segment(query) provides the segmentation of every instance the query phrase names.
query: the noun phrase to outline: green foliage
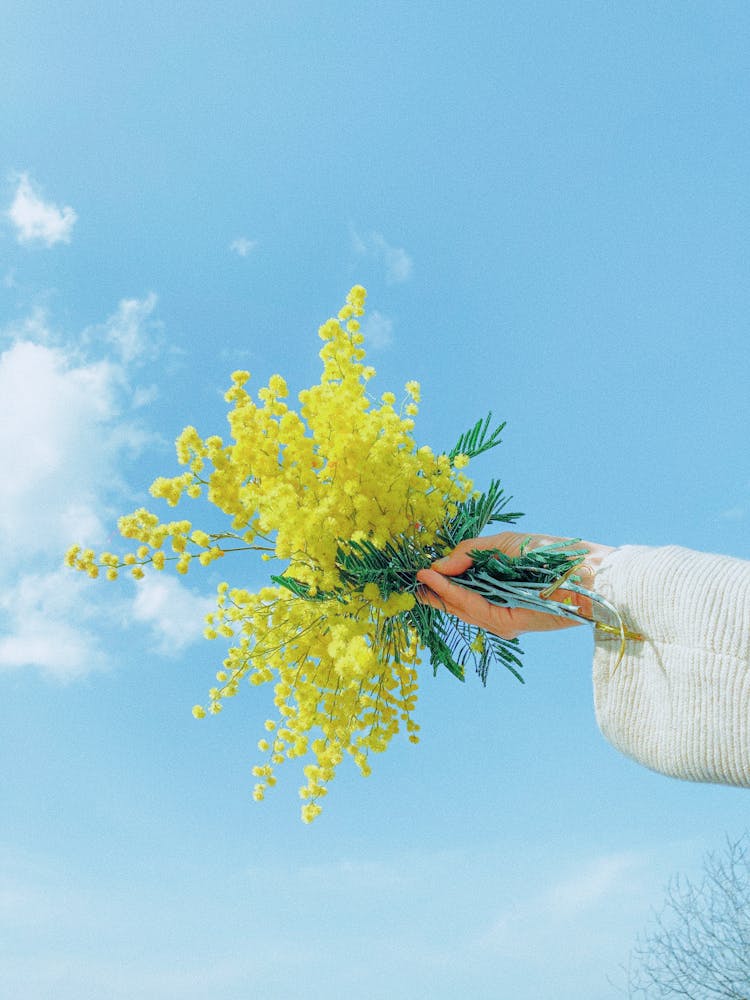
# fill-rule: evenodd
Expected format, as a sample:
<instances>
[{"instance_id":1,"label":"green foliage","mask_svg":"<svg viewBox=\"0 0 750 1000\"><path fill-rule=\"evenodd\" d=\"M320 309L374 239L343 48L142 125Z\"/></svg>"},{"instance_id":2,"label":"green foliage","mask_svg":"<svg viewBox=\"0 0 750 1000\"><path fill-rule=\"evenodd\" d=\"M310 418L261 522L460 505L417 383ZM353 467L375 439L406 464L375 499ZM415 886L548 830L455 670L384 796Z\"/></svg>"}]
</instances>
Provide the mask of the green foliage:
<instances>
[{"instance_id":1,"label":"green foliage","mask_svg":"<svg viewBox=\"0 0 750 1000\"><path fill-rule=\"evenodd\" d=\"M472 665L485 684L491 664L495 662L509 670L520 682L524 682L519 670L522 666L521 653L517 639L505 639L462 621L456 617L427 605L418 604L404 615L419 637L420 643L430 651L434 674L441 665L460 680L465 681L465 670L467 665Z\"/></svg>"},{"instance_id":2,"label":"green foliage","mask_svg":"<svg viewBox=\"0 0 750 1000\"><path fill-rule=\"evenodd\" d=\"M304 600L322 602L333 600L341 600L342 598L340 593L313 591L310 585L290 577L275 575L271 575L272 582L283 587L289 591L295 596Z\"/></svg>"},{"instance_id":3,"label":"green foliage","mask_svg":"<svg viewBox=\"0 0 750 1000\"><path fill-rule=\"evenodd\" d=\"M418 569L428 567L433 560L434 547L421 547L410 537L402 535L386 544L385 548L379 549L369 541L350 542L347 549L338 548L337 563L343 583L347 589L361 590L369 583L377 584L382 597L386 599L394 593L415 591L416 587L415 575Z\"/></svg>"},{"instance_id":4,"label":"green foliage","mask_svg":"<svg viewBox=\"0 0 750 1000\"><path fill-rule=\"evenodd\" d=\"M453 548L463 540L478 537L489 524L501 522L513 523L524 515L519 512L505 512L504 508L511 498L506 498L499 480L492 480L487 490L478 497L471 497L459 505L455 516L441 527L438 532L438 543L444 547Z\"/></svg>"},{"instance_id":5,"label":"green foliage","mask_svg":"<svg viewBox=\"0 0 750 1000\"><path fill-rule=\"evenodd\" d=\"M460 436L456 444L449 454L449 458L452 462L458 454L465 454L471 459L501 443L500 435L505 427L505 423L500 423L491 433L489 429L493 416L490 412L484 420L479 420L471 429Z\"/></svg>"}]
</instances>

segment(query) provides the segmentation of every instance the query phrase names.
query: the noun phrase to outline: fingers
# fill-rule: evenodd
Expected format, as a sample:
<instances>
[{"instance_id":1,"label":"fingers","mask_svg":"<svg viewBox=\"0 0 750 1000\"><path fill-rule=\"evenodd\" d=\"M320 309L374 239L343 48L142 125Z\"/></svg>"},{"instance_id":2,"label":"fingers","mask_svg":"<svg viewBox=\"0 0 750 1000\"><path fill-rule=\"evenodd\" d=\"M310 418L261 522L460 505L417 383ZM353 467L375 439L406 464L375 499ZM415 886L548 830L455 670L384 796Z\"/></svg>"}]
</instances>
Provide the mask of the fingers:
<instances>
[{"instance_id":1,"label":"fingers","mask_svg":"<svg viewBox=\"0 0 750 1000\"><path fill-rule=\"evenodd\" d=\"M423 585L417 593L418 600L438 610L457 616L467 623L481 627L506 638L513 638L519 633L514 616L510 609L493 605L477 594L452 582L441 573L430 569L418 571L417 578Z\"/></svg>"},{"instance_id":2,"label":"fingers","mask_svg":"<svg viewBox=\"0 0 750 1000\"><path fill-rule=\"evenodd\" d=\"M415 593L416 598L419 603L427 605L441 611L447 611L446 603L426 586L421 586Z\"/></svg>"},{"instance_id":3,"label":"fingers","mask_svg":"<svg viewBox=\"0 0 750 1000\"><path fill-rule=\"evenodd\" d=\"M435 608L461 617L465 620L476 623L475 616L472 612L477 610L470 604L487 604L484 600L471 592L452 583L447 577L432 569L426 569L418 571L417 578L422 585L418 596L421 601Z\"/></svg>"},{"instance_id":4,"label":"fingers","mask_svg":"<svg viewBox=\"0 0 750 1000\"><path fill-rule=\"evenodd\" d=\"M435 570L447 576L453 576L462 574L471 567L473 561L466 550L462 551L459 545L452 553L447 556L437 560L432 564Z\"/></svg>"},{"instance_id":5,"label":"fingers","mask_svg":"<svg viewBox=\"0 0 750 1000\"><path fill-rule=\"evenodd\" d=\"M572 540L555 536L533 535L510 531L463 541L448 556L434 562L431 568L420 570L416 575L421 586L416 596L420 602L460 618L469 624L476 625L505 638L514 638L524 632L568 628L579 623L554 614L495 605L474 592L452 582L450 578L465 572L473 564L469 552L477 550L497 549L511 556L518 556L524 546L533 549L559 542L571 542ZM577 546L586 550L594 563L611 549L585 542L579 542ZM586 597L576 594L574 599L577 607L586 617L590 617ZM564 584L553 596L559 596L565 589Z\"/></svg>"},{"instance_id":6,"label":"fingers","mask_svg":"<svg viewBox=\"0 0 750 1000\"><path fill-rule=\"evenodd\" d=\"M449 555L435 561L431 566L436 570L446 576L455 576L464 573L473 563L469 553L476 550L498 549L508 554L515 555L519 553L522 543L530 536L512 532L505 532L492 536L485 536L466 540L460 543Z\"/></svg>"},{"instance_id":7,"label":"fingers","mask_svg":"<svg viewBox=\"0 0 750 1000\"><path fill-rule=\"evenodd\" d=\"M455 585L451 584L441 572L433 569L424 569L417 572L417 580L421 583L425 585L429 592L437 595L444 600L450 596L450 591L455 589Z\"/></svg>"},{"instance_id":8,"label":"fingers","mask_svg":"<svg viewBox=\"0 0 750 1000\"><path fill-rule=\"evenodd\" d=\"M531 550L557 543L573 541L570 539L557 536L537 535L509 531L490 536L484 536L463 541L447 556L436 560L431 567L448 577L462 574L471 566L473 561L469 555L470 551L496 549L509 556L518 556L525 546ZM590 543L579 543L579 546L590 547Z\"/></svg>"}]
</instances>

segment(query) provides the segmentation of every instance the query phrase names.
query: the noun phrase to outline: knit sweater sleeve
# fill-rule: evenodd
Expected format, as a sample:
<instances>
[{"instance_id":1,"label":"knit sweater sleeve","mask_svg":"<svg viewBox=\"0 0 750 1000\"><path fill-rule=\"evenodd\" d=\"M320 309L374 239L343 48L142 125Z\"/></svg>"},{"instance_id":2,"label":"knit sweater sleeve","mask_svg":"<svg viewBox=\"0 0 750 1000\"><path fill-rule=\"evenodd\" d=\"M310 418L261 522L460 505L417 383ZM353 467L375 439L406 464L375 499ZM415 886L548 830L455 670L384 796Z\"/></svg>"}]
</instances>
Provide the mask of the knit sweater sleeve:
<instances>
[{"instance_id":1,"label":"knit sweater sleeve","mask_svg":"<svg viewBox=\"0 0 750 1000\"><path fill-rule=\"evenodd\" d=\"M596 717L602 733L617 749L651 769L682 779L750 787L750 562L696 552L675 546L656 548L626 545L607 554L596 574L592 589L617 607L627 627L645 636L645 641L627 641L624 658L617 664L621 641L595 630L593 677Z\"/></svg>"}]
</instances>

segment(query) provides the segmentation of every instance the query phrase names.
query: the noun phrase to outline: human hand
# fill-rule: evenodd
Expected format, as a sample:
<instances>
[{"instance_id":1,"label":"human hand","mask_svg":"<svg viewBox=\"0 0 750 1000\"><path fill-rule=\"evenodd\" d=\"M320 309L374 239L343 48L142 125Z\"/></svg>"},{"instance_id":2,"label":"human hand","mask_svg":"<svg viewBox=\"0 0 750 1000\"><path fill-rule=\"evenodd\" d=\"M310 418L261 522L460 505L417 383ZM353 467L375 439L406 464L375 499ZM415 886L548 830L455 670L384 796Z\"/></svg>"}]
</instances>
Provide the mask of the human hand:
<instances>
[{"instance_id":1,"label":"human hand","mask_svg":"<svg viewBox=\"0 0 750 1000\"><path fill-rule=\"evenodd\" d=\"M418 600L504 638L511 639L524 632L553 630L575 626L577 622L556 615L522 609L502 607L491 603L479 595L450 581L449 577L461 575L473 564L468 552L475 550L497 549L509 555L518 555L524 542L528 542L527 548L533 549L559 542L570 541L572 550L583 550L587 553L584 564L575 572L582 578L582 587L589 587L593 580L594 572L611 548L600 544L556 537L507 531L495 535L466 540L459 544L450 555L439 560L429 569L420 570L416 577L422 585L417 593ZM549 596L557 602L569 597L584 617L591 619L592 611L590 599L566 589L564 584Z\"/></svg>"}]
</instances>

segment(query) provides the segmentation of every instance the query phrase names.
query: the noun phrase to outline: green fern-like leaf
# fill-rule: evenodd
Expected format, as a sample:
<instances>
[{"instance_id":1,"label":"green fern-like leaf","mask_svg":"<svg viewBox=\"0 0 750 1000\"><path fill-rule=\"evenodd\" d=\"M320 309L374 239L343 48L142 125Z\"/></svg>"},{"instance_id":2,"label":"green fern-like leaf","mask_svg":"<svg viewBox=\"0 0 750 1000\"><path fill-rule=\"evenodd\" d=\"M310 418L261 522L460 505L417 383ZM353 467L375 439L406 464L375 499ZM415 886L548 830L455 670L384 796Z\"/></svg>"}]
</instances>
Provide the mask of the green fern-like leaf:
<instances>
[{"instance_id":1,"label":"green fern-like leaf","mask_svg":"<svg viewBox=\"0 0 750 1000\"><path fill-rule=\"evenodd\" d=\"M454 517L443 525L438 533L439 542L443 545L452 548L465 539L478 537L489 524L498 522L513 523L523 515L519 512L505 512L504 509L511 498L505 496L499 480L492 480L487 490L478 497L471 497L460 504Z\"/></svg>"},{"instance_id":2,"label":"green fern-like leaf","mask_svg":"<svg viewBox=\"0 0 750 1000\"><path fill-rule=\"evenodd\" d=\"M309 585L293 578L279 575L272 575L271 580L276 584L288 590L295 596L307 601L316 601L321 602L333 600L341 600L340 595L334 592L317 592L313 593Z\"/></svg>"},{"instance_id":3,"label":"green fern-like leaf","mask_svg":"<svg viewBox=\"0 0 750 1000\"><path fill-rule=\"evenodd\" d=\"M500 435L505 426L504 422L500 424L490 432L490 425L493 417L490 412L484 420L480 420L469 430L460 436L456 444L449 454L451 462L459 454L465 454L471 459L501 443Z\"/></svg>"}]
</instances>

